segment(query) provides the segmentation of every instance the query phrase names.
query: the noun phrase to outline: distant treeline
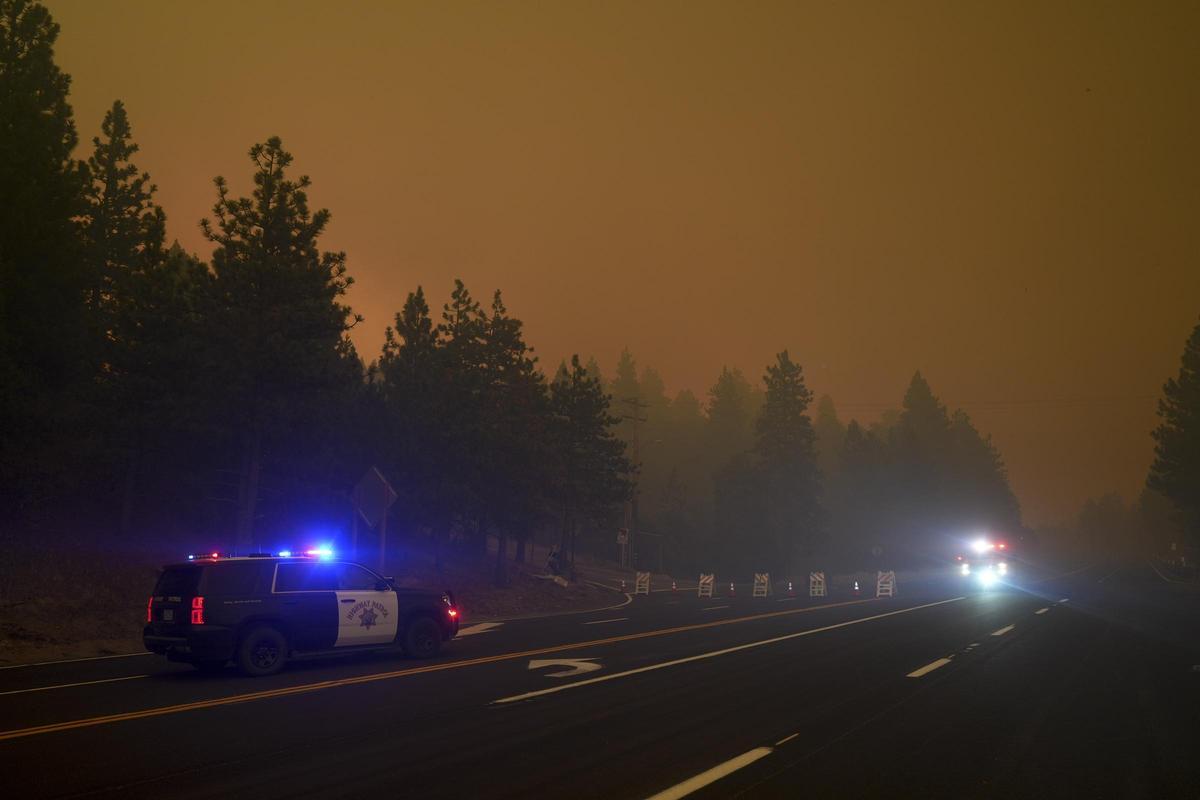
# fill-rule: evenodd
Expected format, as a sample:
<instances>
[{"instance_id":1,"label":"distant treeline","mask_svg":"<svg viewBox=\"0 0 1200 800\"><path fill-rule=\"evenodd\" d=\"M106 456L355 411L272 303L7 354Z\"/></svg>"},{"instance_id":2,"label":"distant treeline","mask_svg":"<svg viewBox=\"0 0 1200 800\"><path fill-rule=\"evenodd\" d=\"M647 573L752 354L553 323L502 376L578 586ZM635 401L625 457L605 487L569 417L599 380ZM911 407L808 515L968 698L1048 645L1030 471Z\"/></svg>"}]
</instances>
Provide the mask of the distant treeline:
<instances>
[{"instance_id":1,"label":"distant treeline","mask_svg":"<svg viewBox=\"0 0 1200 800\"><path fill-rule=\"evenodd\" d=\"M344 254L320 249L330 212L309 210L309 179L291 175L292 157L276 137L250 148L253 194L236 198L218 176L212 216L201 224L212 249L207 261L166 242L166 214L154 201L155 186L133 163L137 152L125 107L114 102L85 161L73 158L77 137L67 94L69 79L52 62L57 27L39 3L0 0L0 112L5 140L0 152L0 311L0 482L9 530L52 518L95 542L157 539L250 549L324 530L347 532L352 485L369 466L379 466L401 496L390 517L395 534L486 553L489 536L500 541L497 576L502 580L507 540L517 540L520 559L530 538L612 555L617 528L632 526L640 565L677 569L788 570L815 554L855 562L943 549L945 538L984 528L1018 532L1021 516L996 450L961 411L949 413L917 373L898 410L869 428L840 421L826 398L813 415L801 368L784 350L755 386L736 369L723 369L703 403L687 390L668 400L660 375L624 353L610 382L577 358L546 375L498 292L481 304L460 281L438 314L418 287L402 305L379 356L366 362L355 351L347 332L361 320L343 301L351 280Z\"/></svg>"}]
</instances>

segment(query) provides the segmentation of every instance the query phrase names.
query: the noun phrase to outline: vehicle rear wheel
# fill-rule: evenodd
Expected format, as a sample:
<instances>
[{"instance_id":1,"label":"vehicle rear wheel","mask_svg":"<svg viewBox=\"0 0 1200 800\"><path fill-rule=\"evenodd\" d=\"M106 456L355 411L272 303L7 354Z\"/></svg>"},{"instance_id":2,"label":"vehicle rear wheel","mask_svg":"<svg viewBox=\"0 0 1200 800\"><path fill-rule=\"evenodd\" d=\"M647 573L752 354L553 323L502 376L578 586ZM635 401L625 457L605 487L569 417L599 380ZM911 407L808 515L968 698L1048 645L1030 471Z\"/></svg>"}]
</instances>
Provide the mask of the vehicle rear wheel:
<instances>
[{"instance_id":1,"label":"vehicle rear wheel","mask_svg":"<svg viewBox=\"0 0 1200 800\"><path fill-rule=\"evenodd\" d=\"M429 616L419 616L410 621L406 628L403 643L405 651L410 657L421 659L433 658L439 654L442 638L442 632L437 622Z\"/></svg>"},{"instance_id":2,"label":"vehicle rear wheel","mask_svg":"<svg viewBox=\"0 0 1200 800\"><path fill-rule=\"evenodd\" d=\"M193 666L198 670L204 673L215 673L223 670L227 662L226 660L202 660L193 662Z\"/></svg>"},{"instance_id":3,"label":"vehicle rear wheel","mask_svg":"<svg viewBox=\"0 0 1200 800\"><path fill-rule=\"evenodd\" d=\"M288 659L288 646L286 638L280 631L270 625L260 625L251 629L242 637L237 650L236 661L239 668L244 674L253 677L260 677L275 674L282 669Z\"/></svg>"}]
</instances>

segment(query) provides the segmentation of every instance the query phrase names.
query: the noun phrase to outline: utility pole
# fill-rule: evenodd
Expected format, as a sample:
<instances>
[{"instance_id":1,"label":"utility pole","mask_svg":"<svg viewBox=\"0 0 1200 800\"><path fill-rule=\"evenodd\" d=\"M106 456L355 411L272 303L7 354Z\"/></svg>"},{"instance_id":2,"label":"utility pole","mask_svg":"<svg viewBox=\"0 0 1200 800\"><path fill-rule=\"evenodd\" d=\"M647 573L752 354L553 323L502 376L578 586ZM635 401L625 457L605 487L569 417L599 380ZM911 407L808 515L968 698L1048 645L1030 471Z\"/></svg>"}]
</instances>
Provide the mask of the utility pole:
<instances>
[{"instance_id":1,"label":"utility pole","mask_svg":"<svg viewBox=\"0 0 1200 800\"><path fill-rule=\"evenodd\" d=\"M640 469L640 448L639 423L646 422L648 418L640 415L645 409L649 408L649 404L642 402L638 397L622 398L621 403L629 407L630 413L622 415L622 419L631 421L632 425L631 443L632 447L632 460L635 466ZM640 492L638 482L634 482L632 497L629 504L628 525L628 547L631 554L632 566L637 566L636 533L638 522L638 501Z\"/></svg>"}]
</instances>

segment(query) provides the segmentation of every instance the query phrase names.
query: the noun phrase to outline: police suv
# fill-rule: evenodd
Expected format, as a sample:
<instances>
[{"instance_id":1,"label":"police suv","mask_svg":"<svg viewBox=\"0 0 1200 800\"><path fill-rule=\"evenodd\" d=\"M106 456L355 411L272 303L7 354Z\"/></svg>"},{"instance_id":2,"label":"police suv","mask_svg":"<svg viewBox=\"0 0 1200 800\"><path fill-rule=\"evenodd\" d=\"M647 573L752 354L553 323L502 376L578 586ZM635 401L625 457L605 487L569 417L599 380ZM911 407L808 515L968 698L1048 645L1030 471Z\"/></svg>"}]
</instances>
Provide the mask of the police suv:
<instances>
[{"instance_id":1,"label":"police suv","mask_svg":"<svg viewBox=\"0 0 1200 800\"><path fill-rule=\"evenodd\" d=\"M187 562L165 565L147 605L143 642L149 651L207 670L219 670L232 660L246 675L263 676L278 672L292 656L396 647L415 658L436 657L443 642L456 636L460 619L451 594L397 587L394 581L358 564L333 558L330 553L312 551L302 556L260 554L235 558L215 553L189 557Z\"/></svg>"}]
</instances>

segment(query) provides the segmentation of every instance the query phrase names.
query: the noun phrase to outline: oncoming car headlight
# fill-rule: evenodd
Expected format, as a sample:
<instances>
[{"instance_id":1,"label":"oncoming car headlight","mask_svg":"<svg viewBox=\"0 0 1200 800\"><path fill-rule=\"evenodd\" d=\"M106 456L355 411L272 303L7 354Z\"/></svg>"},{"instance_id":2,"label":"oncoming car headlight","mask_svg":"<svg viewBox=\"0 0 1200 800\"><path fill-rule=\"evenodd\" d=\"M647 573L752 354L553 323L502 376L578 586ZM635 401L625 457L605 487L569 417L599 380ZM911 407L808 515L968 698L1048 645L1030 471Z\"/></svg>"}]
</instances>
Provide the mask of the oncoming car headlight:
<instances>
[{"instance_id":1,"label":"oncoming car headlight","mask_svg":"<svg viewBox=\"0 0 1200 800\"><path fill-rule=\"evenodd\" d=\"M988 587L992 585L996 582L997 578L991 567L988 567L978 573L979 582L984 587Z\"/></svg>"}]
</instances>

